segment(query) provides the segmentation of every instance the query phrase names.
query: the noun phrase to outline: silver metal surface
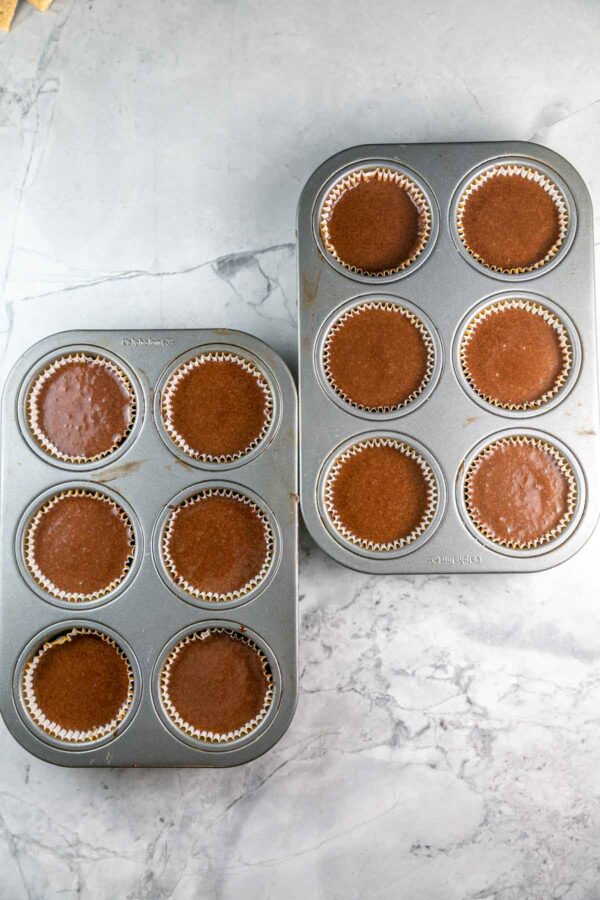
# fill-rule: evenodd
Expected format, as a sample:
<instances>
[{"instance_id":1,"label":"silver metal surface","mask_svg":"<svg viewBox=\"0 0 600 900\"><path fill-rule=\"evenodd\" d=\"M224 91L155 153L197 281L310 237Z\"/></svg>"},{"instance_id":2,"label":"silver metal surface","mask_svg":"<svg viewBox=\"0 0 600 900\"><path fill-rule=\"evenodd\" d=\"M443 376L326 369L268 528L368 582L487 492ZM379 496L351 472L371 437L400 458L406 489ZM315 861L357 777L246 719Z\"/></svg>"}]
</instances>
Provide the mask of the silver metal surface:
<instances>
[{"instance_id":1,"label":"silver metal surface","mask_svg":"<svg viewBox=\"0 0 600 900\"><path fill-rule=\"evenodd\" d=\"M261 341L239 331L223 330L78 331L55 334L27 350L8 377L3 395L0 529L2 548L0 607L0 711L11 733L28 751L49 762L69 766L234 766L258 757L278 741L293 717L297 700L297 406L295 386L288 370L277 354ZM165 653L182 634L205 628L208 624L227 625L253 635L272 663L276 686L274 703L264 722L253 734L227 745L204 745L174 731L165 719L155 685ZM180 457L160 434L153 415L156 387L175 360L216 346L249 356L266 375L274 392L274 423L259 449L234 465L215 466ZM266 511L275 536L274 560L264 583L240 602L207 604L179 592L160 573L163 566L154 536L168 504L178 495L217 484L246 493ZM35 588L19 560L23 527L35 501L68 485L103 489L124 505L141 537L133 573L112 595L90 603L66 603L47 596ZM28 717L20 697L20 671L40 641L75 625L95 626L111 635L129 655L136 677L133 707L115 735L84 746L67 745L44 734ZM72 348L94 350L115 359L133 379L138 395L138 418L132 435L115 455L89 466L65 465L33 449L20 409L27 384L41 362Z\"/></svg>"},{"instance_id":2,"label":"silver metal surface","mask_svg":"<svg viewBox=\"0 0 600 900\"><path fill-rule=\"evenodd\" d=\"M580 176L566 160L546 148L527 142L365 145L347 150L329 159L311 176L301 195L298 212L299 354L301 445L301 505L307 528L318 544L336 560L356 570L374 573L526 572L547 569L571 557L587 541L597 522L599 507L600 452L593 259L593 220L590 196ZM335 536L322 514L321 481L323 470L335 449L365 432L365 414L342 402L335 402L323 382L319 355L324 326L346 304L375 297L413 304L431 320L444 348L439 383L424 402L399 411L398 417L368 415L373 431L378 420L386 431L423 445L440 465L447 488L447 504L441 523L428 540L401 556L366 556ZM487 544L464 523L455 488L471 450L504 429L519 429L517 418L523 418L522 434L539 430L568 452L582 478L583 491L575 524L566 535L537 554L507 554ZM482 402L464 384L452 360L466 314L500 294L527 298L524 288L562 315L574 341L575 363L573 374L555 402L517 417ZM439 234L431 236L429 256L389 279L355 275L335 262L322 246L316 229L325 191L343 174L366 165L400 166L415 175L439 215ZM565 244L552 263L523 276L498 275L466 256L454 226L454 210L461 189L481 168L500 161L529 163L548 173L562 189L570 207L570 222Z\"/></svg>"}]
</instances>

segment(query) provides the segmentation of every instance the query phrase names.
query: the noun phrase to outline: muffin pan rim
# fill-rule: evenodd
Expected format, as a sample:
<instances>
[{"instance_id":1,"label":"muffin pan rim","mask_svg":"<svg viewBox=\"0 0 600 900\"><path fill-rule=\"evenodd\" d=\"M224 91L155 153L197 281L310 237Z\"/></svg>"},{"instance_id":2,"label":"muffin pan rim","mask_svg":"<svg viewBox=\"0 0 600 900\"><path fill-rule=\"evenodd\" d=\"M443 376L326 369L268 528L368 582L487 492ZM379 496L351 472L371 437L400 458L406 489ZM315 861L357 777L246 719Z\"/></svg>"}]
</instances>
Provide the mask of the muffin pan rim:
<instances>
[{"instance_id":1,"label":"muffin pan rim","mask_svg":"<svg viewBox=\"0 0 600 900\"><path fill-rule=\"evenodd\" d=\"M555 170L533 156L519 155L499 155L476 166L468 172L457 186L450 201L448 220L449 230L458 253L466 262L478 271L496 280L514 284L531 280L549 272L563 262L570 250L575 238L578 226L578 213L575 199L568 185ZM554 182L561 192L567 205L569 217L566 236L552 259L531 271L513 274L495 271L478 260L469 252L459 235L457 224L457 212L461 197L474 179L487 170L502 165L511 165L527 167L537 170Z\"/></svg>"},{"instance_id":2,"label":"muffin pan rim","mask_svg":"<svg viewBox=\"0 0 600 900\"><path fill-rule=\"evenodd\" d=\"M254 491L240 483L221 479L217 479L191 485L175 495L157 518L153 526L150 541L152 557L157 573L175 597L189 603L199 609L207 611L218 609L229 610L236 609L257 598L268 586L275 576L281 561L282 543L279 524L266 501ZM256 587L249 591L241 597L230 601L204 601L196 598L175 583L171 577L164 562L161 545L164 526L174 507L178 506L186 499L209 489L226 489L247 497L266 515L272 532L274 546L271 563L266 574Z\"/></svg>"},{"instance_id":3,"label":"muffin pan rim","mask_svg":"<svg viewBox=\"0 0 600 900\"><path fill-rule=\"evenodd\" d=\"M518 290L507 290L493 293L475 303L465 314L457 326L452 342L452 362L456 379L464 391L477 405L496 416L524 420L542 415L560 405L568 396L576 385L580 373L582 361L582 344L577 327L566 311L554 301L542 294L526 290L522 291ZM467 327L478 313L500 301L525 299L547 308L559 319L567 331L571 343L572 353L572 365L565 382L556 395L539 407L523 410L516 410L494 405L488 401L471 387L464 374L460 357L462 340Z\"/></svg>"},{"instance_id":4,"label":"muffin pan rim","mask_svg":"<svg viewBox=\"0 0 600 900\"><path fill-rule=\"evenodd\" d=\"M398 296L375 293L357 295L336 307L322 324L314 344L313 363L316 375L325 394L340 408L363 419L373 422L385 422L401 418L413 412L427 400L435 390L438 384L444 364L444 352L442 342L437 329L430 317L415 303ZM431 375L428 381L415 399L403 406L387 412L373 412L356 407L336 392L326 375L323 363L324 347L330 330L343 315L355 307L377 301L389 303L406 309L419 319L429 332L433 344L434 360Z\"/></svg>"},{"instance_id":5,"label":"muffin pan rim","mask_svg":"<svg viewBox=\"0 0 600 900\"><path fill-rule=\"evenodd\" d=\"M334 448L323 462L316 485L318 510L322 521L330 535L344 548L359 556L372 560L395 559L409 555L422 547L436 532L445 516L448 500L448 491L442 469L431 451L415 438L397 431L380 429L375 429L352 436ZM335 527L331 521L326 510L324 496L327 479L330 471L336 460L344 451L357 444L373 438L386 438L407 444L423 457L432 470L437 485L437 504L431 523L419 537L400 549L385 551L374 551L362 548L344 538Z\"/></svg>"},{"instance_id":6,"label":"muffin pan rim","mask_svg":"<svg viewBox=\"0 0 600 900\"><path fill-rule=\"evenodd\" d=\"M253 354L234 344L212 342L191 348L180 355L164 369L154 387L153 416L155 427L170 452L186 463L199 469L218 473L241 467L251 462L264 452L272 442L280 426L281 412L281 401L277 380L272 372ZM171 375L187 361L205 353L230 352L234 355L249 359L264 376L270 389L273 406L273 413L266 433L257 446L237 459L222 463L199 460L185 453L172 439L165 428L162 416L162 399L165 387Z\"/></svg>"},{"instance_id":7,"label":"muffin pan rim","mask_svg":"<svg viewBox=\"0 0 600 900\"><path fill-rule=\"evenodd\" d=\"M455 501L463 524L472 535L484 546L502 555L514 558L529 558L543 556L566 542L575 532L584 513L587 503L587 485L584 472L575 454L566 444L555 436L541 430L525 426L509 428L492 433L477 443L466 456L455 480ZM561 533L554 539L534 548L522 550L505 547L487 538L477 529L467 511L465 499L465 478L471 464L478 454L488 446L504 438L518 436L534 438L555 447L566 459L572 468L578 488L576 505L572 518Z\"/></svg>"},{"instance_id":8,"label":"muffin pan rim","mask_svg":"<svg viewBox=\"0 0 600 900\"><path fill-rule=\"evenodd\" d=\"M56 484L35 497L24 510L15 531L14 542L14 551L17 565L20 573L27 585L43 600L59 608L66 610L91 610L111 602L128 589L135 579L140 567L145 550L145 543L143 529L135 511L125 498L116 491L101 483L95 484L88 481L78 481L74 480ZM93 600L71 601L54 597L33 579L25 562L23 549L26 530L29 521L46 501L68 490L81 490L91 493L103 494L111 499L123 509L131 521L134 535L133 561L126 575L115 589L101 597Z\"/></svg>"},{"instance_id":9,"label":"muffin pan rim","mask_svg":"<svg viewBox=\"0 0 600 900\"><path fill-rule=\"evenodd\" d=\"M319 251L328 264L341 275L353 281L374 286L395 282L413 273L426 262L433 251L438 239L440 227L440 208L434 191L420 173L392 159L378 158L367 158L341 168L325 182L314 201L312 215L313 237ZM430 235L418 257L404 269L389 275L365 275L354 272L347 266L340 262L324 247L320 234L320 219L322 207L327 196L337 182L356 171L373 168L391 169L414 181L425 197L428 203L431 219Z\"/></svg>"},{"instance_id":10,"label":"muffin pan rim","mask_svg":"<svg viewBox=\"0 0 600 900\"><path fill-rule=\"evenodd\" d=\"M76 618L54 623L34 635L20 652L15 663L12 684L13 703L21 720L37 740L57 750L81 754L91 752L104 747L119 738L129 727L138 712L144 687L142 675L138 660L129 643L111 627L85 618ZM22 697L22 678L26 664L33 656L38 648L46 641L74 628L89 628L97 632L104 633L113 639L127 656L134 675L134 691L131 705L122 721L115 731L96 740L79 743L62 741L47 733L30 718Z\"/></svg>"},{"instance_id":11,"label":"muffin pan rim","mask_svg":"<svg viewBox=\"0 0 600 900\"><path fill-rule=\"evenodd\" d=\"M90 472L113 463L129 450L136 441L146 416L146 410L144 393L137 375L120 356L112 351L106 351L100 346L84 343L73 343L46 354L34 363L23 377L16 399L16 412L22 437L33 451L46 462L67 472ZM35 439L27 422L26 407L26 400L33 383L43 368L54 360L68 355L72 353L92 354L105 357L122 369L131 382L135 397L136 405L135 420L128 434L119 446L113 451L108 453L100 459L82 463L75 463L60 459L45 451Z\"/></svg>"},{"instance_id":12,"label":"muffin pan rim","mask_svg":"<svg viewBox=\"0 0 600 900\"><path fill-rule=\"evenodd\" d=\"M277 714L281 701L281 673L276 655L266 641L253 630L226 619L199 619L197 623L190 625L170 638L160 652L152 669L151 680L151 691L154 708L161 723L172 735L186 745L212 753L220 753L245 747L268 731ZM201 741L182 731L170 718L164 708L161 697L160 680L164 665L169 654L186 636L213 628L228 629L247 636L265 653L272 671L274 690L273 698L266 715L259 725L248 734L234 740L220 744Z\"/></svg>"}]
</instances>

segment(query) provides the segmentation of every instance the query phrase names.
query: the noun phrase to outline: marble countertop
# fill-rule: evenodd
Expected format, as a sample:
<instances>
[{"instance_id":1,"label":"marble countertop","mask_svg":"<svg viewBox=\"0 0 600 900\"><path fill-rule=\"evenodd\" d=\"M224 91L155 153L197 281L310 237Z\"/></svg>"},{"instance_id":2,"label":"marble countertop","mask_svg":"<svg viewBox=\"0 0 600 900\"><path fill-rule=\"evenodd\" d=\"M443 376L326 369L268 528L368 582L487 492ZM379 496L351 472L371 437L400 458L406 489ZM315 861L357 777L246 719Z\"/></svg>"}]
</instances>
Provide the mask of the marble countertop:
<instances>
[{"instance_id":1,"label":"marble countertop","mask_svg":"<svg viewBox=\"0 0 600 900\"><path fill-rule=\"evenodd\" d=\"M228 326L250 331L269 342L296 368L295 208L302 183L321 161L343 147L379 140L533 139L563 154L580 170L600 211L600 5L592 0L470 3L465 0L378 3L175 0L56 0L45 16L22 2L11 33L0 39L0 335L4 373L26 346L54 331L84 327ZM303 533L300 576L301 694L296 718L284 739L265 757L236 770L64 770L29 757L0 725L0 898L110 900L211 898L257 900L598 900L600 893L600 617L598 583L599 531L579 555L556 570L534 576L366 577L334 565Z\"/></svg>"}]
</instances>

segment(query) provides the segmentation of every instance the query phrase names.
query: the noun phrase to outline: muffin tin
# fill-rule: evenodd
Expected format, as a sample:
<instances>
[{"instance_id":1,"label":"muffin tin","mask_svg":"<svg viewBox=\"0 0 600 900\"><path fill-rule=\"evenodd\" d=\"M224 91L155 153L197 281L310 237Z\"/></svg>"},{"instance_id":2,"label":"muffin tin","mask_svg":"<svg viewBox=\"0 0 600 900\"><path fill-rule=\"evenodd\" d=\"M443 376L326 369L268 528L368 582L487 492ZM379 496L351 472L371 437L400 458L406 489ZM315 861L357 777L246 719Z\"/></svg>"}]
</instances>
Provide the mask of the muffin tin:
<instances>
[{"instance_id":1,"label":"muffin tin","mask_svg":"<svg viewBox=\"0 0 600 900\"><path fill-rule=\"evenodd\" d=\"M26 749L46 761L68 766L233 766L260 756L282 736L293 717L297 698L297 420L295 387L285 364L266 344L246 334L229 330L157 330L149 331L74 331L53 335L27 350L6 380L2 414L2 489L1 504L2 566L0 608L0 710L11 733ZM260 508L273 536L272 558L266 578L246 594L227 603L198 599L176 586L166 570L160 551L161 528L173 504L203 489L238 492ZM260 724L248 733L224 742L196 739L175 726L163 706L160 687L161 671L172 649L186 634L223 627L253 641L267 661L272 679L272 701ZM72 628L98 630L114 641L127 654L133 674L133 691L129 709L115 732L82 744L58 739L35 724L26 711L22 691L22 673L37 647ZM236 354L253 363L266 379L273 401L272 418L261 442L244 457L217 464L190 458L171 442L160 417L160 392L174 366L204 351ZM31 574L22 551L28 521L44 501L65 489L98 491L122 506L131 522L135 538L131 562L125 576L113 591L85 603L50 594ZM46 454L28 428L24 405L31 379L53 359L69 351L97 353L113 361L129 378L135 393L136 417L130 432L112 454L91 462L75 464Z\"/></svg>"},{"instance_id":2,"label":"muffin tin","mask_svg":"<svg viewBox=\"0 0 600 900\"><path fill-rule=\"evenodd\" d=\"M598 519L599 427L591 199L580 176L566 160L542 146L524 142L364 145L335 155L316 170L302 192L298 209L299 365L301 435L301 502L304 519L311 535L328 554L350 568L371 573L525 572L546 569L571 557L587 541ZM504 436L528 436L556 448L568 461L578 483L577 501L569 524L556 539L530 549L516 550L494 544L472 527L464 499L464 474L473 457L487 444ZM437 481L437 511L427 530L415 541L390 553L354 545L344 538L327 513L327 475L338 456L354 443L372 439L405 441L429 463ZM569 375L545 405L525 409L503 409L473 391L461 367L461 338L471 319L491 302L518 299L545 307L560 319L572 347ZM348 310L372 301L399 304L418 317L429 331L436 355L426 384L414 399L400 408L376 412L348 403L330 383L323 355L329 329ZM322 237L323 204L327 218L332 213L327 198L341 179L352 179L355 172L375 169L408 179L427 197L429 238L415 260L398 271L372 275L343 264ZM461 239L456 217L463 191L489 167L502 166L508 173L532 171L568 208L568 219L560 212L561 243L543 264L513 273L495 271L471 255Z\"/></svg>"}]
</instances>

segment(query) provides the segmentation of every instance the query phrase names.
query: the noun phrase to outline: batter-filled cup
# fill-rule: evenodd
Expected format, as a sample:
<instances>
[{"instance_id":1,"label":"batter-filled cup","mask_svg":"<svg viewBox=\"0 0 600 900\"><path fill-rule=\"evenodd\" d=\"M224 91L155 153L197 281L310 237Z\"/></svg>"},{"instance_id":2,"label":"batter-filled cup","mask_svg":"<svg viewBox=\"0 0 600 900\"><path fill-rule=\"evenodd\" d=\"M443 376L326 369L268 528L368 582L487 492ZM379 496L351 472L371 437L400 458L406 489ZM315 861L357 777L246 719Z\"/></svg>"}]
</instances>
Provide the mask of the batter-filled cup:
<instances>
[{"instance_id":1,"label":"batter-filled cup","mask_svg":"<svg viewBox=\"0 0 600 900\"><path fill-rule=\"evenodd\" d=\"M435 349L430 331L417 315L399 303L383 300L364 301L351 307L334 321L326 335L323 347L323 371L328 382L337 395L353 407L371 413L387 413L406 408L419 397L430 382L435 364Z\"/></svg>"},{"instance_id":2,"label":"batter-filled cup","mask_svg":"<svg viewBox=\"0 0 600 900\"><path fill-rule=\"evenodd\" d=\"M417 541L433 523L439 501L436 477L430 464L413 446L399 439L384 437L374 437L358 441L341 452L327 471L323 487L325 512L333 528L343 539L364 550L382 552L398 551Z\"/></svg>"},{"instance_id":3,"label":"batter-filled cup","mask_svg":"<svg viewBox=\"0 0 600 900\"><path fill-rule=\"evenodd\" d=\"M272 705L274 696L274 682L270 664L264 652L250 637L232 628L212 626L185 636L170 652L160 672L160 696L163 708L171 723L183 733L203 743L226 744L248 735L257 730L265 719Z\"/></svg>"},{"instance_id":4,"label":"batter-filled cup","mask_svg":"<svg viewBox=\"0 0 600 900\"><path fill-rule=\"evenodd\" d=\"M22 550L26 570L33 581L53 598L74 603L96 601L114 592L128 576L133 564L135 548L135 533L130 517L115 499L98 490L78 488L70 488L58 492L44 501L27 522L23 535Z\"/></svg>"},{"instance_id":5,"label":"batter-filled cup","mask_svg":"<svg viewBox=\"0 0 600 900\"><path fill-rule=\"evenodd\" d=\"M134 694L134 673L126 654L113 638L101 631L86 627L74 627L64 633L44 641L27 662L21 675L21 698L28 715L43 732L56 739L69 744L86 744L116 733L132 706Z\"/></svg>"},{"instance_id":6,"label":"batter-filled cup","mask_svg":"<svg viewBox=\"0 0 600 900\"><path fill-rule=\"evenodd\" d=\"M203 462L221 464L241 460L258 447L266 436L273 419L274 405L272 390L265 375L250 359L232 352L210 351L193 357L180 365L168 378L161 396L161 416L166 433L174 444L189 457Z\"/></svg>"},{"instance_id":7,"label":"batter-filled cup","mask_svg":"<svg viewBox=\"0 0 600 900\"><path fill-rule=\"evenodd\" d=\"M255 590L267 576L273 561L274 537L267 515L256 503L240 492L227 488L208 488L188 497L171 510L163 526L161 545L162 560L173 583L190 596L205 602L223 603L240 599Z\"/></svg>"},{"instance_id":8,"label":"batter-filled cup","mask_svg":"<svg viewBox=\"0 0 600 900\"><path fill-rule=\"evenodd\" d=\"M531 272L548 264L556 255L565 241L569 223L569 207L563 192L552 179L531 165L511 164L493 165L476 175L467 185L458 201L456 225L459 237L471 257L490 270L509 275L516 275Z\"/></svg>"},{"instance_id":9,"label":"batter-filled cup","mask_svg":"<svg viewBox=\"0 0 600 900\"><path fill-rule=\"evenodd\" d=\"M109 456L121 447L132 432L136 415L136 395L130 378L115 362L104 356L90 352L77 351L58 356L40 370L33 379L25 398L25 420L35 443L52 458L74 465L95 462Z\"/></svg>"},{"instance_id":10,"label":"batter-filled cup","mask_svg":"<svg viewBox=\"0 0 600 900\"><path fill-rule=\"evenodd\" d=\"M573 345L566 326L557 315L541 303L516 297L490 303L474 315L464 330L460 345L460 364L465 379L475 393L490 404L503 409L523 411L540 408L555 398L566 384L573 366Z\"/></svg>"},{"instance_id":11,"label":"batter-filled cup","mask_svg":"<svg viewBox=\"0 0 600 900\"><path fill-rule=\"evenodd\" d=\"M518 435L498 439L485 446L472 460L464 476L464 495L466 511L475 529L485 538L498 546L514 550L530 550L550 543L558 538L570 525L574 517L579 493L576 475L570 463L560 450L547 441L527 435Z\"/></svg>"},{"instance_id":12,"label":"batter-filled cup","mask_svg":"<svg viewBox=\"0 0 600 900\"><path fill-rule=\"evenodd\" d=\"M378 277L394 275L410 267L423 252L431 235L432 215L429 201L420 186L407 175L394 169L378 166L360 168L340 178L327 193L321 208L319 218L319 234L325 250L343 267L360 275Z\"/></svg>"}]
</instances>

